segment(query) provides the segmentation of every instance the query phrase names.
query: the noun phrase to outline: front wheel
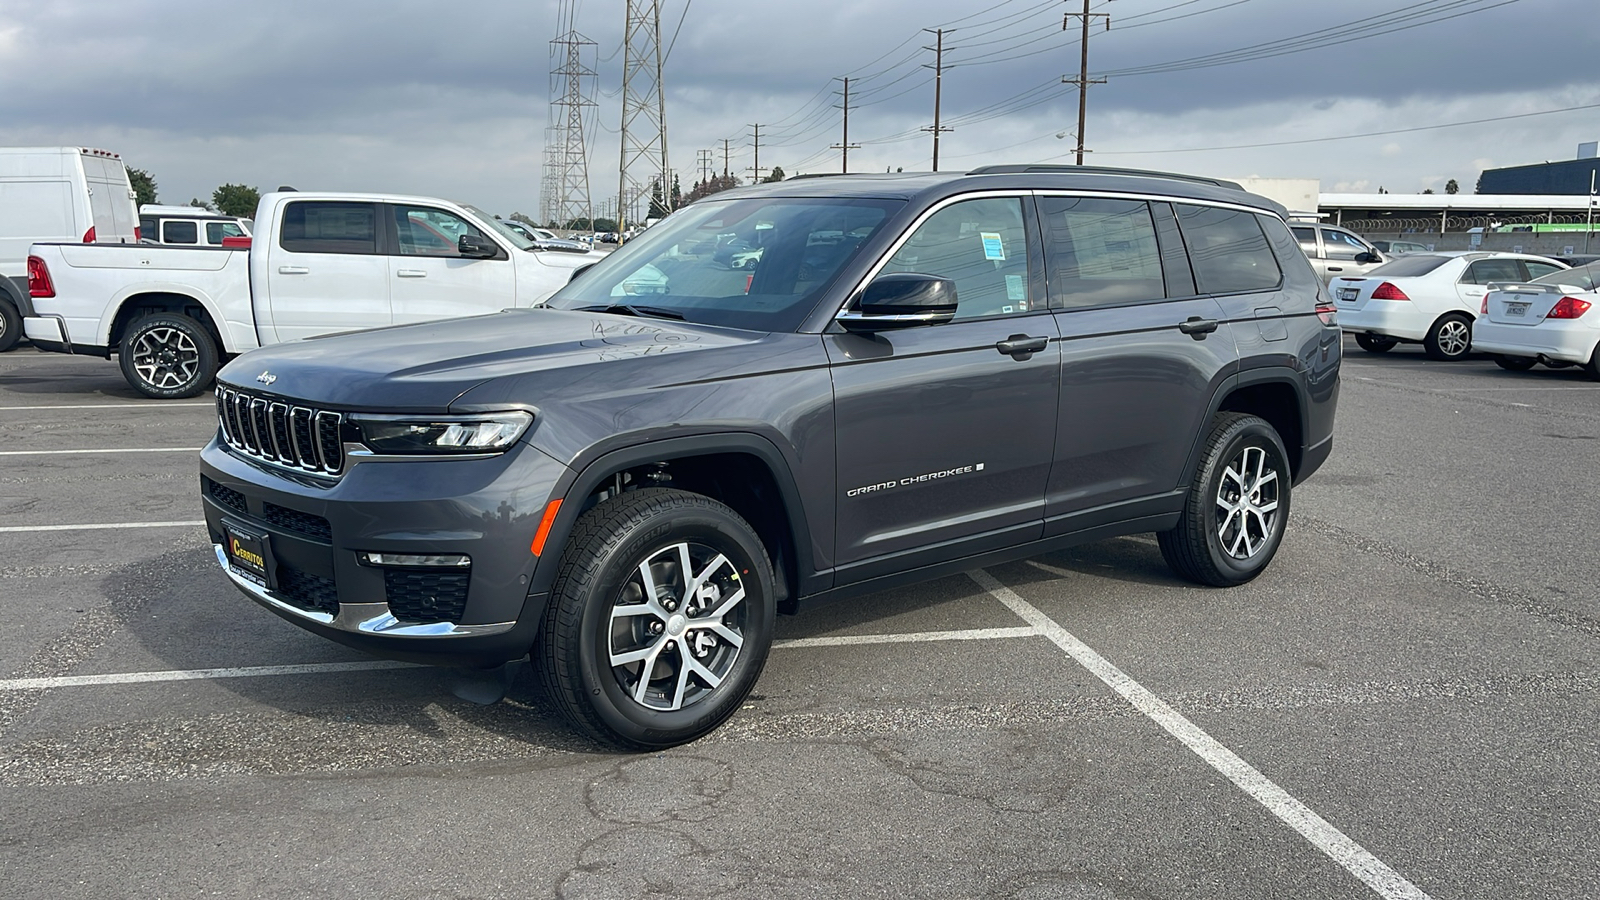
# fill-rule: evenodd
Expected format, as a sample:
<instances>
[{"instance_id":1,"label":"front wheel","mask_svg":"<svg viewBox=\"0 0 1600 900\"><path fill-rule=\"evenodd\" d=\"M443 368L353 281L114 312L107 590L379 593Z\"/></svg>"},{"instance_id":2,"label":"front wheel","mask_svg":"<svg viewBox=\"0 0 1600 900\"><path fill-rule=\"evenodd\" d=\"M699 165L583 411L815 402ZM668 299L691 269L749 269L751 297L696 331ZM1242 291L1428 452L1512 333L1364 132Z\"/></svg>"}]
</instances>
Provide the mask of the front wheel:
<instances>
[{"instance_id":1,"label":"front wheel","mask_svg":"<svg viewBox=\"0 0 1600 900\"><path fill-rule=\"evenodd\" d=\"M733 510L710 497L672 489L651 488L626 493L591 509L580 518L565 551L533 657L547 691L575 726L602 743L629 749L655 749L686 743L711 732L738 710L763 668L771 642L775 616L774 579L765 548L751 527Z\"/></svg>"},{"instance_id":2,"label":"front wheel","mask_svg":"<svg viewBox=\"0 0 1600 900\"><path fill-rule=\"evenodd\" d=\"M1399 340L1389 337L1368 333L1359 333L1354 336L1358 346L1365 351L1371 353L1385 353L1397 346Z\"/></svg>"},{"instance_id":3,"label":"front wheel","mask_svg":"<svg viewBox=\"0 0 1600 900\"><path fill-rule=\"evenodd\" d=\"M1291 477L1283 444L1275 429L1260 417L1237 413L1223 413L1216 416L1205 444L1205 454L1191 485L1177 527L1157 535L1163 557L1176 575L1201 584L1220 587L1241 584L1258 576L1274 556L1282 540L1290 507Z\"/></svg>"},{"instance_id":4,"label":"front wheel","mask_svg":"<svg viewBox=\"0 0 1600 900\"><path fill-rule=\"evenodd\" d=\"M215 341L205 327L188 316L172 313L157 313L140 319L128 327L119 345L119 364L127 382L141 393L155 399L181 399L195 396L210 386L220 365Z\"/></svg>"},{"instance_id":5,"label":"front wheel","mask_svg":"<svg viewBox=\"0 0 1600 900\"><path fill-rule=\"evenodd\" d=\"M0 352L4 352L13 348L21 339L23 330L21 317L17 308L5 294L0 293Z\"/></svg>"},{"instance_id":6,"label":"front wheel","mask_svg":"<svg viewBox=\"0 0 1600 900\"><path fill-rule=\"evenodd\" d=\"M1453 361L1461 359L1470 351L1471 331L1470 321L1464 315L1451 313L1441 317L1433 326L1424 340L1424 348L1427 355L1432 359L1444 361Z\"/></svg>"},{"instance_id":7,"label":"front wheel","mask_svg":"<svg viewBox=\"0 0 1600 900\"><path fill-rule=\"evenodd\" d=\"M1530 370L1537 364L1537 360L1533 358L1502 355L1497 355L1493 358L1496 365L1507 371L1524 372Z\"/></svg>"}]
</instances>

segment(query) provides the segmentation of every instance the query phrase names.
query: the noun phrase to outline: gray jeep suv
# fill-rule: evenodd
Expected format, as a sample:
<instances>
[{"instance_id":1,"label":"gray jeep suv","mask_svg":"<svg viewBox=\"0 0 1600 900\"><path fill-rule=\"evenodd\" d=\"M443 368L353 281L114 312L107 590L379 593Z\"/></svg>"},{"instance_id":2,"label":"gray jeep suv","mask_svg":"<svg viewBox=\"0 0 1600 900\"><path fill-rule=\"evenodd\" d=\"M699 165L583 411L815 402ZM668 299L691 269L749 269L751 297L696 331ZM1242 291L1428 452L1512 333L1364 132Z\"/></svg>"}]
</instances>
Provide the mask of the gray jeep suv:
<instances>
[{"instance_id":1,"label":"gray jeep suv","mask_svg":"<svg viewBox=\"0 0 1600 900\"><path fill-rule=\"evenodd\" d=\"M777 612L1118 535L1152 531L1177 575L1206 585L1239 585L1263 571L1284 538L1292 490L1330 454L1342 343L1329 298L1286 226L1282 208L1231 183L1156 173L1071 167L996 166L965 173L813 177L727 191L688 206L577 276L543 307L310 340L251 351L218 376L219 432L202 453L202 501L219 564L240 590L282 617L313 632L387 657L487 667L530 654L547 690L578 728L604 742L637 749L678 744L708 733L736 711L764 667ZM735 269L714 251L731 234L758 250Z\"/></svg>"}]
</instances>

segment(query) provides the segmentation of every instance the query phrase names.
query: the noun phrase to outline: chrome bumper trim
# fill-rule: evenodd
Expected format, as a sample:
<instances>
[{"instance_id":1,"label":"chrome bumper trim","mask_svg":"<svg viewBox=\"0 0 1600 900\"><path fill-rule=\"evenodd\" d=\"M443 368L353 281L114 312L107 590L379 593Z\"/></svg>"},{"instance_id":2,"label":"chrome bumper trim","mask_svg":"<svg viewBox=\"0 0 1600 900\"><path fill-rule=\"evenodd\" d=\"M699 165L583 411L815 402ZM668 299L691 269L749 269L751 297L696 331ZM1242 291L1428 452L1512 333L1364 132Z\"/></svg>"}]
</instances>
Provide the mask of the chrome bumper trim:
<instances>
[{"instance_id":1,"label":"chrome bumper trim","mask_svg":"<svg viewBox=\"0 0 1600 900\"><path fill-rule=\"evenodd\" d=\"M278 599L268 590L236 573L228 563L226 550L222 544L213 544L216 559L229 579L242 591L265 606L295 617L348 632L388 637L425 638L480 636L492 635L510 631L516 622L462 625L445 622L417 624L403 624L393 616L386 603L340 604L338 616L299 609Z\"/></svg>"}]
</instances>

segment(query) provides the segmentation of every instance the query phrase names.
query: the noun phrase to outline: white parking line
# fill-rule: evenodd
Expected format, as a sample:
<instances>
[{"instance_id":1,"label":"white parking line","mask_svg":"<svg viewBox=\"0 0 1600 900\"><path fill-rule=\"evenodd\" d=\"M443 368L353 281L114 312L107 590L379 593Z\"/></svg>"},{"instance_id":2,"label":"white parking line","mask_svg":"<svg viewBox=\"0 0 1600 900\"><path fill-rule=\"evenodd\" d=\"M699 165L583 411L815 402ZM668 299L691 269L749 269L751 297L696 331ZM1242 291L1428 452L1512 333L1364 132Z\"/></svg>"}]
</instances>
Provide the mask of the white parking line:
<instances>
[{"instance_id":1,"label":"white parking line","mask_svg":"<svg viewBox=\"0 0 1600 900\"><path fill-rule=\"evenodd\" d=\"M0 680L0 691L21 691L68 687L269 676L331 673L427 667L420 664L381 660L353 662L222 668L142 672L96 675L27 678Z\"/></svg>"},{"instance_id":2,"label":"white parking line","mask_svg":"<svg viewBox=\"0 0 1600 900\"><path fill-rule=\"evenodd\" d=\"M64 410L85 409L117 409L121 408L138 409L162 409L182 407L214 407L215 403L203 402L194 403L168 403L156 404L134 403L99 404L65 405L11 406L0 406L0 411Z\"/></svg>"},{"instance_id":3,"label":"white parking line","mask_svg":"<svg viewBox=\"0 0 1600 900\"><path fill-rule=\"evenodd\" d=\"M1377 894L1389 900L1431 900L1430 896L1400 875L1174 709L983 569L968 571L967 576L1157 724L1335 862L1358 878ZM1035 563L1035 567L1067 576L1077 574Z\"/></svg>"},{"instance_id":4,"label":"white parking line","mask_svg":"<svg viewBox=\"0 0 1600 900\"><path fill-rule=\"evenodd\" d=\"M190 521L120 523L101 523L64 525L8 526L0 527L0 533L11 533L63 531L171 527L186 527L201 526L206 524L204 520Z\"/></svg>"},{"instance_id":5,"label":"white parking line","mask_svg":"<svg viewBox=\"0 0 1600 900\"><path fill-rule=\"evenodd\" d=\"M48 450L0 451L0 456L43 455L98 454L135 453L187 452L191 453L200 452L204 447L170 447L168 448L130 448L94 449Z\"/></svg>"},{"instance_id":6,"label":"white parking line","mask_svg":"<svg viewBox=\"0 0 1600 900\"><path fill-rule=\"evenodd\" d=\"M773 648L800 648L920 642L985 640L1018 638L1034 636L1038 633L1033 627L1021 627L979 629L952 631L805 638L774 642Z\"/></svg>"}]
</instances>

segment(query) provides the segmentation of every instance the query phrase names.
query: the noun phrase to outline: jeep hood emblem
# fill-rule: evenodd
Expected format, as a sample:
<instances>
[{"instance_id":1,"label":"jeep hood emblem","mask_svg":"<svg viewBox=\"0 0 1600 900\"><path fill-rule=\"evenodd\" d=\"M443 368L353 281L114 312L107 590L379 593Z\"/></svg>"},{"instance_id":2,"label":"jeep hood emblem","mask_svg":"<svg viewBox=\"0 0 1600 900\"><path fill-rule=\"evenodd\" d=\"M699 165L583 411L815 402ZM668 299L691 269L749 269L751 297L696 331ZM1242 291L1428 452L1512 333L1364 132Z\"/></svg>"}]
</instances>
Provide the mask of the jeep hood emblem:
<instances>
[{"instance_id":1,"label":"jeep hood emblem","mask_svg":"<svg viewBox=\"0 0 1600 900\"><path fill-rule=\"evenodd\" d=\"M265 385L270 386L277 380L277 376L273 375L270 371L263 371L255 380Z\"/></svg>"}]
</instances>

